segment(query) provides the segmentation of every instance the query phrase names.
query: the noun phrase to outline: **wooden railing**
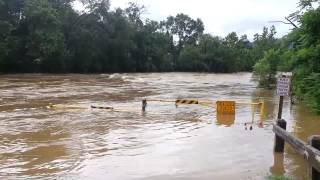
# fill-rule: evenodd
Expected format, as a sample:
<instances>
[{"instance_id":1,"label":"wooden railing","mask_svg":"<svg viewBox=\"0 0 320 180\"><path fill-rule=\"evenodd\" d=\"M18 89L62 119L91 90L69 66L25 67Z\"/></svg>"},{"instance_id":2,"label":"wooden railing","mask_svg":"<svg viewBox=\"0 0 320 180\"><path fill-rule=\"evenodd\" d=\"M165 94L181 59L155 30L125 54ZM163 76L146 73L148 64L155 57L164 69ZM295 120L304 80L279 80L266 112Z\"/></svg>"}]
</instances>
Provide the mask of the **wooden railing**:
<instances>
[{"instance_id":1,"label":"wooden railing","mask_svg":"<svg viewBox=\"0 0 320 180\"><path fill-rule=\"evenodd\" d=\"M310 136L308 144L303 141L295 137L291 134L286 131L286 121L281 119L276 122L278 123L273 126L273 130L275 133L275 140L274 151L279 153L283 153L284 151L285 142L291 145L299 154L303 155L310 165L312 169L311 173L312 180L320 180L320 137L319 135L315 136Z\"/></svg>"}]
</instances>

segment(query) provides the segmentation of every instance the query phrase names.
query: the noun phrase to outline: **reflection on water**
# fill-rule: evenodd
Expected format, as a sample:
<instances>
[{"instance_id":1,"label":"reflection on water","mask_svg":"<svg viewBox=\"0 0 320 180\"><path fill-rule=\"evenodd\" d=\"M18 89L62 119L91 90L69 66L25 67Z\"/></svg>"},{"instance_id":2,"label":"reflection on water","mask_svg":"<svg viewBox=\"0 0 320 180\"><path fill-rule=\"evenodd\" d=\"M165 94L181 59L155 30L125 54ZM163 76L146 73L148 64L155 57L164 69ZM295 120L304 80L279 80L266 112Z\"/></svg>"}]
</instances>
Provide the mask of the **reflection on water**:
<instances>
[{"instance_id":1,"label":"reflection on water","mask_svg":"<svg viewBox=\"0 0 320 180\"><path fill-rule=\"evenodd\" d=\"M286 147L284 156L273 154L273 139L272 124L275 118L278 99L273 91L257 89L249 73L228 74L169 73L159 74L149 74L55 75L0 75L0 117L2 125L0 127L0 177L12 179L37 179L41 178L60 179L263 179L271 173L278 175L284 174L304 180L307 176L305 161L290 148ZM142 98L158 99L232 100L246 102L265 100L265 116L261 122L259 111L252 118L252 108L248 106L238 106L235 115L217 116L214 108L195 105L180 105L176 108L174 103L149 103L145 113L141 113L141 102ZM320 118L308 112L306 107L300 106L291 107L286 99L283 116L288 122L288 130L305 141L310 135L319 134ZM90 109L46 109L49 103L67 105L86 105L95 104L114 107L120 110L112 112L104 110Z\"/></svg>"},{"instance_id":2,"label":"reflection on water","mask_svg":"<svg viewBox=\"0 0 320 180\"><path fill-rule=\"evenodd\" d=\"M235 114L222 114L218 113L217 116L217 125L226 125L224 126L229 127L235 123Z\"/></svg>"},{"instance_id":3,"label":"reflection on water","mask_svg":"<svg viewBox=\"0 0 320 180\"><path fill-rule=\"evenodd\" d=\"M277 176L281 176L284 175L285 171L284 162L284 154L282 153L274 153L274 163L272 167L270 168L270 172L275 175Z\"/></svg>"}]
</instances>

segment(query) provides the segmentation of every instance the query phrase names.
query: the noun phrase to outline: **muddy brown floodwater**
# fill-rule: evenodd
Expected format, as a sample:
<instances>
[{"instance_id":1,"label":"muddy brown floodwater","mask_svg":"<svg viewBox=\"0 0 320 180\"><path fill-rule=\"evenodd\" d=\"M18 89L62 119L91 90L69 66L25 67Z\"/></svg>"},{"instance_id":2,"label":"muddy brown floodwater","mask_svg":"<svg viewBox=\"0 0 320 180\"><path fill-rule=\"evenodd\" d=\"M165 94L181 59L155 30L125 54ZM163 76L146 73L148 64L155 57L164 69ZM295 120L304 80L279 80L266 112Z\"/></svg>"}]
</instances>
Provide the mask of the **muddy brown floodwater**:
<instances>
[{"instance_id":1,"label":"muddy brown floodwater","mask_svg":"<svg viewBox=\"0 0 320 180\"><path fill-rule=\"evenodd\" d=\"M277 109L278 98L273 91L257 89L250 73L228 74L168 73L153 74L116 74L94 75L0 75L0 179L118 179L122 180L133 179L141 180L160 179L263 179L272 174L280 175L284 174L295 179L308 179L308 166L302 158L289 147L286 147L284 156L273 154L274 135L272 131L272 127ZM194 105L180 105L177 109L173 103L165 103L149 102L145 113L141 113L141 102L142 98L155 99L197 99L214 101L224 99L248 102L264 99L266 103L266 115L262 127L260 123L259 111L257 111L252 131L245 129L245 123L252 121L251 107L239 106L234 121L227 119L216 119L216 109ZM288 121L288 130L303 140L307 140L308 136L320 133L320 118L308 112L307 108L301 105L290 106L286 98L283 117ZM111 106L120 110L113 111L94 109L66 109L62 108L48 109L49 103L64 105L77 105L84 106L92 104L103 106Z\"/></svg>"}]
</instances>

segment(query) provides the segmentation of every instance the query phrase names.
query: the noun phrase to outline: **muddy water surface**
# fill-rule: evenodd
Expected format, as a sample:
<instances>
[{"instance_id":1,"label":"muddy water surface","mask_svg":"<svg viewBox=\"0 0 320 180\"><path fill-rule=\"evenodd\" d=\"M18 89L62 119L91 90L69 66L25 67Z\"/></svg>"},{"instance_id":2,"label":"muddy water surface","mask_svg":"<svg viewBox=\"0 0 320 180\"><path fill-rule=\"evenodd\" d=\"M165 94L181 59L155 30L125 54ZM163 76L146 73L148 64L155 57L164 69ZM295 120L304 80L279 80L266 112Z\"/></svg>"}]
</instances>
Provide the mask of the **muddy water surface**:
<instances>
[{"instance_id":1,"label":"muddy water surface","mask_svg":"<svg viewBox=\"0 0 320 180\"><path fill-rule=\"evenodd\" d=\"M0 75L0 179L149 179L264 179L271 174L284 174L295 179L308 179L308 169L303 158L296 154L290 147L286 147L284 156L273 154L273 141L272 124L275 118L278 98L273 91L257 89L250 73L229 74L167 73L163 74L117 74L93 75ZM177 109L174 103L149 102L145 113L141 113L141 102L142 98L155 99L194 99L215 101L224 99L245 102L257 101L264 99L266 103L265 116L262 126L260 122L260 114L257 110L251 132L249 126L245 130L245 123L252 122L252 107L239 105L234 122L230 117L217 119L215 109L197 105L180 105ZM307 140L308 136L320 133L320 118L308 112L307 108L301 105L290 106L286 98L285 102L284 117L288 122L288 129L301 139ZM56 104L86 107L92 104L100 106L113 106L117 111L90 109L46 108L51 104Z\"/></svg>"}]
</instances>

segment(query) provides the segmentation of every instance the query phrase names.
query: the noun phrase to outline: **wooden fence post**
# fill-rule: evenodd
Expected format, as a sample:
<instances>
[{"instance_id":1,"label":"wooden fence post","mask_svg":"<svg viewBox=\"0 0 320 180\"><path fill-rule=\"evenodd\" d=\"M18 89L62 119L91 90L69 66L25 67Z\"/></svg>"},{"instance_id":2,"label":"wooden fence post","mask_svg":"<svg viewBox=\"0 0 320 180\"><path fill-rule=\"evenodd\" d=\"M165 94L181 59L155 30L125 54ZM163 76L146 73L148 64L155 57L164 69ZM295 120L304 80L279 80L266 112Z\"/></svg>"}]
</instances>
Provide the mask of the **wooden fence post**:
<instances>
[{"instance_id":1,"label":"wooden fence post","mask_svg":"<svg viewBox=\"0 0 320 180\"><path fill-rule=\"evenodd\" d=\"M278 118L276 119L281 119L282 117L283 108L284 96L280 96L279 102L278 113Z\"/></svg>"},{"instance_id":2,"label":"wooden fence post","mask_svg":"<svg viewBox=\"0 0 320 180\"><path fill-rule=\"evenodd\" d=\"M286 130L286 121L284 120L278 120L276 125L273 126L273 130L276 134L274 148L274 152L278 152L282 154L283 154L284 150L285 142L289 144L301 155L303 155L310 165L311 169L310 172L313 173L309 176L312 177L312 180L320 180L320 135L315 136L311 136L309 139L309 145L301 140L295 137L290 133L289 134Z\"/></svg>"},{"instance_id":3,"label":"wooden fence post","mask_svg":"<svg viewBox=\"0 0 320 180\"><path fill-rule=\"evenodd\" d=\"M311 136L309 139L309 144L313 147L319 150L320 150L320 137L319 135L317 136ZM312 180L320 180L320 172L316 170L316 169L312 167L311 173Z\"/></svg>"},{"instance_id":4,"label":"wooden fence post","mask_svg":"<svg viewBox=\"0 0 320 180\"><path fill-rule=\"evenodd\" d=\"M275 152L283 153L284 152L285 140L280 137L276 134L275 138L274 151ZM286 129L287 122L286 121L282 119L278 119L277 122L277 126L281 127L282 129L286 130Z\"/></svg>"}]
</instances>

